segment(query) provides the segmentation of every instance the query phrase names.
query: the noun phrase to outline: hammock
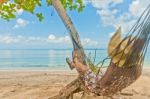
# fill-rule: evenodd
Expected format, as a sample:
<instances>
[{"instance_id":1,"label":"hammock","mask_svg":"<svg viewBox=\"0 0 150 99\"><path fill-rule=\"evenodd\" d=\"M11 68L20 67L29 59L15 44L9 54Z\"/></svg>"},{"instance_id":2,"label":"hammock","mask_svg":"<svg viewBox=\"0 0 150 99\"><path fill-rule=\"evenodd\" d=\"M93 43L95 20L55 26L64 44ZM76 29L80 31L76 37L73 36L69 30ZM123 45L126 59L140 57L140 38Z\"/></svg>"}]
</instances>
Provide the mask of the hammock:
<instances>
[{"instance_id":1,"label":"hammock","mask_svg":"<svg viewBox=\"0 0 150 99\"><path fill-rule=\"evenodd\" d=\"M121 38L121 27L118 29L111 39L109 43L108 50L108 55L109 55L105 60L109 59L108 58L108 57L111 58L110 64L107 69L105 73L100 77L102 77L98 83L96 90L97 90L97 95L110 95L114 94L119 91L120 91L130 85L135 81L138 79L141 74L143 65L144 58L146 53L150 38L150 6L148 6L146 10L143 12L141 16L133 27L126 36L122 39ZM100 67L98 74L100 74L100 72L101 68Z\"/></svg>"},{"instance_id":2,"label":"hammock","mask_svg":"<svg viewBox=\"0 0 150 99\"><path fill-rule=\"evenodd\" d=\"M146 53L150 38L150 5L149 5L142 14L136 23L131 29L126 36L122 39L121 36L121 27L117 30L115 34L111 39L108 48L108 57L107 57L101 62L102 64L97 73L97 76L101 75L101 79L99 80L95 89L97 95L104 95L102 96L112 95L119 91L120 91L130 85L138 79L141 74L143 65L144 58ZM77 32L72 22L69 17L68 17L59 0L52 0L53 5L56 9L61 18L70 34L74 49L78 50L78 54L80 55L78 58L81 63L86 64L87 64L88 60L88 59L85 54L83 49ZM104 67L104 64L107 59L111 59L110 63L105 73L103 75L101 72L101 68ZM79 76L81 80L81 82L84 82L84 75L80 74ZM84 87L84 83L82 83L83 85Z\"/></svg>"}]
</instances>

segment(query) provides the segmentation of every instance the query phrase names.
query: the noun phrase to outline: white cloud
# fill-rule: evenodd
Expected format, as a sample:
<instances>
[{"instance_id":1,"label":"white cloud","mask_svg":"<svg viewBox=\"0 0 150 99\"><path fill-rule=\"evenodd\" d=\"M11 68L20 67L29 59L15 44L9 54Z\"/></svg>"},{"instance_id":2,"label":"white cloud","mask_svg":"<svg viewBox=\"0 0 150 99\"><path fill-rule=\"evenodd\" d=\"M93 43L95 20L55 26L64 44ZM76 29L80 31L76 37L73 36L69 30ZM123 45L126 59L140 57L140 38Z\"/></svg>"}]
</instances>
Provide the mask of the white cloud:
<instances>
[{"instance_id":1,"label":"white cloud","mask_svg":"<svg viewBox=\"0 0 150 99\"><path fill-rule=\"evenodd\" d=\"M110 39L115 33L116 32L112 32L110 33L109 34Z\"/></svg>"},{"instance_id":2,"label":"white cloud","mask_svg":"<svg viewBox=\"0 0 150 99\"><path fill-rule=\"evenodd\" d=\"M144 10L150 3L150 1L148 0L136 0L132 1L132 2L129 7L129 12L134 16L139 17Z\"/></svg>"},{"instance_id":3,"label":"white cloud","mask_svg":"<svg viewBox=\"0 0 150 99\"><path fill-rule=\"evenodd\" d=\"M7 36L0 36L0 43L9 44L13 42L14 44L16 41L13 37Z\"/></svg>"},{"instance_id":4,"label":"white cloud","mask_svg":"<svg viewBox=\"0 0 150 99\"><path fill-rule=\"evenodd\" d=\"M0 43L3 44L11 44L24 43L29 43L29 44L33 43L46 42L46 39L45 38L37 37L27 37L20 35L16 36L6 35L0 35Z\"/></svg>"},{"instance_id":5,"label":"white cloud","mask_svg":"<svg viewBox=\"0 0 150 99\"><path fill-rule=\"evenodd\" d=\"M25 27L27 26L28 23L29 25L29 21L25 20L21 18L20 18L16 20L16 25L12 28L16 28Z\"/></svg>"},{"instance_id":6,"label":"white cloud","mask_svg":"<svg viewBox=\"0 0 150 99\"><path fill-rule=\"evenodd\" d=\"M71 41L69 36L56 36L52 34L50 34L47 38L45 37L46 38L42 37L44 38L40 37L27 37L20 35L16 36L6 35L0 35L0 43L3 44L15 44L19 43L23 44L27 43L25 44L45 44L43 43L48 44L46 43L53 44L66 44L66 46L68 45L72 45ZM82 39L81 40L81 41L83 45L83 46L87 46L96 47L98 44L98 42L90 39L88 38L84 38Z\"/></svg>"},{"instance_id":7,"label":"white cloud","mask_svg":"<svg viewBox=\"0 0 150 99\"><path fill-rule=\"evenodd\" d=\"M59 37L52 34L51 33L48 37L48 42L53 43L60 43L71 44L71 40L69 36ZM98 42L90 39L88 38L83 38L85 39L81 39L81 41L84 47L85 46L91 46L96 47L98 44Z\"/></svg>"},{"instance_id":8,"label":"white cloud","mask_svg":"<svg viewBox=\"0 0 150 99\"><path fill-rule=\"evenodd\" d=\"M88 38L86 38L82 40L81 41L84 47L85 46L90 46L97 47L98 43L97 41L94 41Z\"/></svg>"},{"instance_id":9,"label":"white cloud","mask_svg":"<svg viewBox=\"0 0 150 99\"><path fill-rule=\"evenodd\" d=\"M123 0L113 0L111 1L115 4L118 4L123 3Z\"/></svg>"},{"instance_id":10,"label":"white cloud","mask_svg":"<svg viewBox=\"0 0 150 99\"><path fill-rule=\"evenodd\" d=\"M104 26L112 25L113 26L116 20L115 17L110 10L106 9L101 9L103 10L97 10L97 14L100 16Z\"/></svg>"},{"instance_id":11,"label":"white cloud","mask_svg":"<svg viewBox=\"0 0 150 99\"><path fill-rule=\"evenodd\" d=\"M48 42L53 43L67 43L67 44L71 43L70 37L69 36L59 37L52 34L51 33L48 37Z\"/></svg>"},{"instance_id":12,"label":"white cloud","mask_svg":"<svg viewBox=\"0 0 150 99\"><path fill-rule=\"evenodd\" d=\"M117 14L118 12L118 10L117 9L113 9L112 12L113 14Z\"/></svg>"},{"instance_id":13,"label":"white cloud","mask_svg":"<svg viewBox=\"0 0 150 99\"><path fill-rule=\"evenodd\" d=\"M97 14L99 15L102 22L104 26L111 26L115 28L119 28L117 27L122 26L122 31L123 33L127 33L132 27L134 23L135 23L137 19L141 14L146 7L147 7L149 3L150 5L150 1L146 0L133 0L130 5L129 3L129 8L126 9L128 10L121 13L120 15L119 10L119 9L114 6L118 6L117 5L122 3L122 5L124 1L122 0L92 0L87 2L90 3L97 9Z\"/></svg>"},{"instance_id":14,"label":"white cloud","mask_svg":"<svg viewBox=\"0 0 150 99\"><path fill-rule=\"evenodd\" d=\"M92 3L92 5L96 8L101 9L105 9L109 7L110 5L114 5L113 6L117 4L123 3L123 0L85 0L86 4L88 3Z\"/></svg>"},{"instance_id":15,"label":"white cloud","mask_svg":"<svg viewBox=\"0 0 150 99\"><path fill-rule=\"evenodd\" d=\"M110 26L117 27L116 24L117 23L119 19L118 18L117 19L115 15L119 12L118 9L113 9L109 8L112 6L116 6L115 5L123 3L123 0L92 0L91 2L94 8L95 7L97 9L97 13L100 17L104 26Z\"/></svg>"}]
</instances>

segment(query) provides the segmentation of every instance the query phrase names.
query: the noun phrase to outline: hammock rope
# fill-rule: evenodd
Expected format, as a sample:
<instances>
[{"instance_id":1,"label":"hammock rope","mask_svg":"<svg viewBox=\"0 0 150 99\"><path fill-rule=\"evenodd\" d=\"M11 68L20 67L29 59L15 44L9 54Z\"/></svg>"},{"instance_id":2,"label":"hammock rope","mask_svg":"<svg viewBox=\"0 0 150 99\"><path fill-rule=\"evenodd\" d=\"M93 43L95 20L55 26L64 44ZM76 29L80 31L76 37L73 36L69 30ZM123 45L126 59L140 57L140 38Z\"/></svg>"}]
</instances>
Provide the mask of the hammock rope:
<instances>
[{"instance_id":1,"label":"hammock rope","mask_svg":"<svg viewBox=\"0 0 150 99\"><path fill-rule=\"evenodd\" d=\"M128 42L124 49L123 48L122 52L125 51L125 50L134 40L134 44L137 39L142 39L147 41L140 47L138 48L140 51L140 48L142 49L146 49L148 48L143 46L147 45L147 47L149 42L150 26L150 4L144 11L141 15L139 19L138 19L136 23L130 30L125 37L120 43L117 47L112 53L116 52L115 53L114 58L115 56L116 55L122 53L120 52L118 52L121 45L128 37L130 37ZM105 62L103 61L101 62L100 62L96 65L98 65L103 62ZM109 59L109 55L108 57L107 55L106 60ZM135 38L131 39L132 36L133 38L135 34ZM143 54L147 52L146 51L144 52L143 50ZM127 55L131 58L133 58L129 56L131 55ZM144 56L143 57L144 59Z\"/></svg>"},{"instance_id":2,"label":"hammock rope","mask_svg":"<svg viewBox=\"0 0 150 99\"><path fill-rule=\"evenodd\" d=\"M145 11L143 13L136 23L131 29L129 32L113 51L111 52L112 56L110 61L110 65L108 67L106 71L101 77L102 77L100 81L99 80L99 84L96 89L97 91L98 89L97 94L100 95L110 95L114 94L119 91L120 91L131 84L138 79L138 78L141 74L143 66L145 55L147 51L148 46L150 39L150 4ZM100 67L97 75L98 75L104 65L103 66L104 62L111 56L107 56L102 63L101 67ZM121 48L124 43L124 42L128 41L127 42L123 49ZM128 53L126 53L124 52L128 49L129 49ZM120 61L121 63L123 60L123 62L120 66ZM117 63L116 60L116 59L118 59ZM130 47L132 48L129 48Z\"/></svg>"}]
</instances>

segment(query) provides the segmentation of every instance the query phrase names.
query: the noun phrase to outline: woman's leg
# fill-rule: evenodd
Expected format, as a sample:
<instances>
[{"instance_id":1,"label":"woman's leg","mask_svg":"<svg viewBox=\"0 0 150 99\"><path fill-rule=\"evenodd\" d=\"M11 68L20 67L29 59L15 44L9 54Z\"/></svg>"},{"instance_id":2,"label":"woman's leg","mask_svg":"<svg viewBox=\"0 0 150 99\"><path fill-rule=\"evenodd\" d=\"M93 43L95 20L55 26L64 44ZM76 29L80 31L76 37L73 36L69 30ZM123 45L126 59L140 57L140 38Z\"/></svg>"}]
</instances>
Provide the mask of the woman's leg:
<instances>
[{"instance_id":1,"label":"woman's leg","mask_svg":"<svg viewBox=\"0 0 150 99\"><path fill-rule=\"evenodd\" d=\"M73 61L69 60L69 58L66 59L66 60L69 65L71 69L76 68L76 69L79 73L83 73L87 71L89 69L88 66L85 65L78 61L78 53L76 49L73 53Z\"/></svg>"}]
</instances>

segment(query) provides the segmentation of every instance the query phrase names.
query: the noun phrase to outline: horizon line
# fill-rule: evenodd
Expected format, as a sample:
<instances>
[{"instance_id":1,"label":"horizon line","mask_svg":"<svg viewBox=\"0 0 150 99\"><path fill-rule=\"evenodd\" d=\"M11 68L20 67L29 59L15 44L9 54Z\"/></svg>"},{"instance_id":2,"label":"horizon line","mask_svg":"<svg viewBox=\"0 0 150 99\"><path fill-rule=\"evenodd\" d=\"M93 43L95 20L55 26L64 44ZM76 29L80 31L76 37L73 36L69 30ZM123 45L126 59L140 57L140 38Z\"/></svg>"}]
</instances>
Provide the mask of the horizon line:
<instances>
[{"instance_id":1,"label":"horizon line","mask_svg":"<svg viewBox=\"0 0 150 99\"><path fill-rule=\"evenodd\" d=\"M0 49L1 50L73 50L73 48L63 48L61 49L57 48L59 49L55 48L42 48L44 49L40 48L42 49L38 48L37 49L35 48L31 49L33 48L25 49L21 49L17 48L15 49L11 49L7 48L9 49ZM84 48L84 50L105 50L107 48Z\"/></svg>"}]
</instances>

